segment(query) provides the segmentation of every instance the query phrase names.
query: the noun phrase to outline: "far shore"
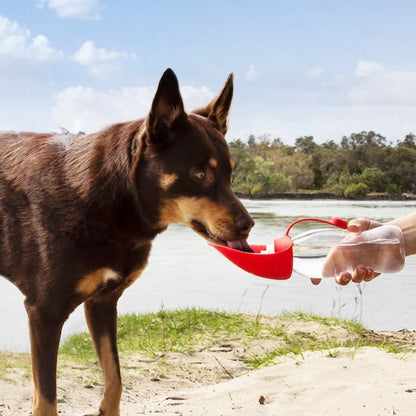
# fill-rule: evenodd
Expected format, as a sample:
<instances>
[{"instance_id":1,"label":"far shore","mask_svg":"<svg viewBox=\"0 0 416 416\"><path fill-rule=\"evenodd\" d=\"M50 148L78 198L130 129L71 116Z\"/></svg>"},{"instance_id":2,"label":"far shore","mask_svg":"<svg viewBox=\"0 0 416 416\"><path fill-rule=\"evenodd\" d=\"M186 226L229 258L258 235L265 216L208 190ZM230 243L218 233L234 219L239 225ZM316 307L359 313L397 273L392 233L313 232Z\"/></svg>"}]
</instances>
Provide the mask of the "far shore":
<instances>
[{"instance_id":1,"label":"far shore","mask_svg":"<svg viewBox=\"0 0 416 416\"><path fill-rule=\"evenodd\" d=\"M369 201L374 200L381 201L379 200L398 201L411 201L416 200L416 194L410 193L395 194L381 193L372 193L367 195L354 198L347 198L342 195L334 193L324 192L316 191L318 192L307 192L285 193L281 193L252 195L238 192L235 193L239 198L255 200L272 200L279 199L302 200L328 199L341 200L352 200L350 201L360 200Z\"/></svg>"}]
</instances>

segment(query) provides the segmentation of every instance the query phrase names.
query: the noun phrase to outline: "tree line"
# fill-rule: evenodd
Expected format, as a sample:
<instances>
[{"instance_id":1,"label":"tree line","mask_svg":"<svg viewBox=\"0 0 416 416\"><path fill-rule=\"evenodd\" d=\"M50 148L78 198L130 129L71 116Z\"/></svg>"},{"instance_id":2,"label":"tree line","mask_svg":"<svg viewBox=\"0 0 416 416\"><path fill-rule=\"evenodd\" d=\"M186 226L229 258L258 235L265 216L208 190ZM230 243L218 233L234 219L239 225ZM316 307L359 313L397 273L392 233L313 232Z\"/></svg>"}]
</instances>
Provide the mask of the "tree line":
<instances>
[{"instance_id":1,"label":"tree line","mask_svg":"<svg viewBox=\"0 0 416 416\"><path fill-rule=\"evenodd\" d=\"M246 142L236 138L228 144L236 166L233 176L233 187L236 192L244 195L256 197L268 197L276 194L321 191L349 197L359 197L374 193L398 194L403 193L416 193L416 136L410 132L403 140L399 140L394 144L381 135L369 130L344 136L338 144L333 139L320 144L316 143L312 135L297 138L293 146L284 144L281 139L268 136L250 136Z\"/></svg>"}]
</instances>

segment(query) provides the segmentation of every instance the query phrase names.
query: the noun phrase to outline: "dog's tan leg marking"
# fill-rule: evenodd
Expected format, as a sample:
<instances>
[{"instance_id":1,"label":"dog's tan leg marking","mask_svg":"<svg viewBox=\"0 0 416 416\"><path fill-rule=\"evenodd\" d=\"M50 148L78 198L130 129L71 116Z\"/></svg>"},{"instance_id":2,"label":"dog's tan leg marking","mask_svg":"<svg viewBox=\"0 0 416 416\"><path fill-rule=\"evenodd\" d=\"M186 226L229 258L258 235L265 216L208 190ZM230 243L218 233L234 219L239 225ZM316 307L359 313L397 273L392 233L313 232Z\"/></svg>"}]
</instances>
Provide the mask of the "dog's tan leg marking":
<instances>
[{"instance_id":1,"label":"dog's tan leg marking","mask_svg":"<svg viewBox=\"0 0 416 416\"><path fill-rule=\"evenodd\" d=\"M57 414L57 406L56 399L54 403L52 403L48 402L42 395L38 389L37 390L36 385L35 383L35 388L33 406L33 416L56 416Z\"/></svg>"},{"instance_id":2,"label":"dog's tan leg marking","mask_svg":"<svg viewBox=\"0 0 416 416\"><path fill-rule=\"evenodd\" d=\"M85 314L90 332L92 336L102 370L104 379L104 390L99 413L100 416L119 416L119 406L122 390L122 386L119 365L117 346L117 302L118 296L113 297L91 298L84 303Z\"/></svg>"},{"instance_id":3,"label":"dog's tan leg marking","mask_svg":"<svg viewBox=\"0 0 416 416\"><path fill-rule=\"evenodd\" d=\"M76 288L77 292L85 296L88 296L95 292L100 285L105 283L111 280L118 280L120 277L118 273L113 270L106 268L101 268L95 271L88 274L79 281Z\"/></svg>"},{"instance_id":4,"label":"dog's tan leg marking","mask_svg":"<svg viewBox=\"0 0 416 416\"><path fill-rule=\"evenodd\" d=\"M122 383L120 378L118 364L114 362L114 357L111 348L111 343L108 337L104 336L100 340L98 348L98 352L105 382L103 396L100 406L100 413L106 416L119 416L119 408L122 392Z\"/></svg>"},{"instance_id":5,"label":"dog's tan leg marking","mask_svg":"<svg viewBox=\"0 0 416 416\"><path fill-rule=\"evenodd\" d=\"M162 189L166 190L170 187L171 187L174 182L178 179L178 175L173 173L169 174L163 174L160 179L159 182L160 185Z\"/></svg>"}]
</instances>

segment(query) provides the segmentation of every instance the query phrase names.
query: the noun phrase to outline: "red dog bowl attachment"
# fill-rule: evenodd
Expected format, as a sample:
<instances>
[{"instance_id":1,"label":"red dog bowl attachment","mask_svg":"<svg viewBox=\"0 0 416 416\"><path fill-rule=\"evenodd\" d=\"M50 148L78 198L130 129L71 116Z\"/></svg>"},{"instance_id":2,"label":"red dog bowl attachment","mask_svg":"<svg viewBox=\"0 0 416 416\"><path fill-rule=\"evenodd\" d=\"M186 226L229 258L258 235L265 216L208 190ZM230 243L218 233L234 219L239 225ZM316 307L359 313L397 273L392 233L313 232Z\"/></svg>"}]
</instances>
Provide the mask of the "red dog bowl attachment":
<instances>
[{"instance_id":1,"label":"red dog bowl attachment","mask_svg":"<svg viewBox=\"0 0 416 416\"><path fill-rule=\"evenodd\" d=\"M260 253L266 249L266 245L250 245L253 253L236 250L225 246L209 243L229 260L242 269L250 273L261 277L279 280L285 280L291 277L293 270L293 242L289 234L293 226L301 222L312 221L332 225L343 229L347 229L347 222L341 219L332 217L329 221L316 218L305 218L297 220L290 224L283 236L274 240L274 253Z\"/></svg>"}]
</instances>

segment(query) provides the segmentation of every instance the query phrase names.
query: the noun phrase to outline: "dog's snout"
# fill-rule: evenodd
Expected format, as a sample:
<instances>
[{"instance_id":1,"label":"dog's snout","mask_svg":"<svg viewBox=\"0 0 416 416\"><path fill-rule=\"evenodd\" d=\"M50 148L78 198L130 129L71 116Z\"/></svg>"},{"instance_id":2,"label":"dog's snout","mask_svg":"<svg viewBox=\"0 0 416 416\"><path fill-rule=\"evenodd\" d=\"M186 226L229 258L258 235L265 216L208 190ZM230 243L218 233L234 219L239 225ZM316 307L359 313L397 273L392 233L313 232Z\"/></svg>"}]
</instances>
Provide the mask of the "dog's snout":
<instances>
[{"instance_id":1,"label":"dog's snout","mask_svg":"<svg viewBox=\"0 0 416 416\"><path fill-rule=\"evenodd\" d=\"M235 222L236 227L240 233L247 236L254 225L254 221L253 220L248 214L244 213L239 215L238 215Z\"/></svg>"}]
</instances>

